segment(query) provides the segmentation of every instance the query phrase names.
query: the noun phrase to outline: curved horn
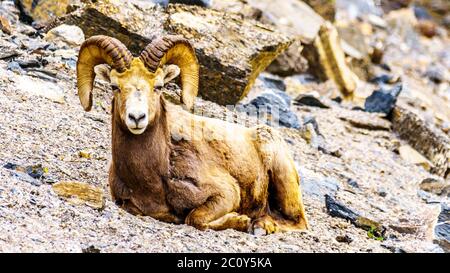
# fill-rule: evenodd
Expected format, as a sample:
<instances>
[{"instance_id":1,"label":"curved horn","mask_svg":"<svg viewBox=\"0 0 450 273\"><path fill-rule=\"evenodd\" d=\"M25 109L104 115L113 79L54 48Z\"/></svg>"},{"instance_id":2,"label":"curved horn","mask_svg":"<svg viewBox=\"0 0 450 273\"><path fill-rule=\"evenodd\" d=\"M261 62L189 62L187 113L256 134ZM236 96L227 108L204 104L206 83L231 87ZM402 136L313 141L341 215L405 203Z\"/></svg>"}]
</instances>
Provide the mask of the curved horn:
<instances>
[{"instance_id":1,"label":"curved horn","mask_svg":"<svg viewBox=\"0 0 450 273\"><path fill-rule=\"evenodd\" d=\"M84 41L80 48L77 64L77 82L79 99L83 107L86 111L90 111L92 104L92 92L95 75L94 67L99 64L107 64L118 71L119 73L124 71L129 68L133 57L126 47L118 40L107 36L100 35L96 36L93 36Z\"/></svg>"},{"instance_id":2,"label":"curved horn","mask_svg":"<svg viewBox=\"0 0 450 273\"><path fill-rule=\"evenodd\" d=\"M198 91L199 73L199 67L195 53L195 52L189 41L181 36L168 35L154 39L141 53L140 58L143 62L149 71L154 72L165 64L175 64L180 68L181 74L182 91L181 100L189 109L192 109L194 103L194 99L197 95Z\"/></svg>"}]
</instances>

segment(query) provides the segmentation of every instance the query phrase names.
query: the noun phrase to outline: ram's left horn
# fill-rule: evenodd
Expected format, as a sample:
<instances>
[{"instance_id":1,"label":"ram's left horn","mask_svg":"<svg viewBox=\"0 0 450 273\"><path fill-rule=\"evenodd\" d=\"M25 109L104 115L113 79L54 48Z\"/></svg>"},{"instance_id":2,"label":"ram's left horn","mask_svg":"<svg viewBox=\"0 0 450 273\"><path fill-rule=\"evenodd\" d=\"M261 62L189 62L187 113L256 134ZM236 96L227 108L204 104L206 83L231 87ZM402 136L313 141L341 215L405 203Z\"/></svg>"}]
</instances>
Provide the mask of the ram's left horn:
<instances>
[{"instance_id":1,"label":"ram's left horn","mask_svg":"<svg viewBox=\"0 0 450 273\"><path fill-rule=\"evenodd\" d=\"M181 99L188 109L192 109L194 102L194 100L198 93L199 79L199 65L194 50L189 41L181 36L169 35L154 39L142 52L139 58L142 60L149 71L154 73L158 68L162 68L163 64L175 64L180 68L181 72L182 94Z\"/></svg>"}]
</instances>

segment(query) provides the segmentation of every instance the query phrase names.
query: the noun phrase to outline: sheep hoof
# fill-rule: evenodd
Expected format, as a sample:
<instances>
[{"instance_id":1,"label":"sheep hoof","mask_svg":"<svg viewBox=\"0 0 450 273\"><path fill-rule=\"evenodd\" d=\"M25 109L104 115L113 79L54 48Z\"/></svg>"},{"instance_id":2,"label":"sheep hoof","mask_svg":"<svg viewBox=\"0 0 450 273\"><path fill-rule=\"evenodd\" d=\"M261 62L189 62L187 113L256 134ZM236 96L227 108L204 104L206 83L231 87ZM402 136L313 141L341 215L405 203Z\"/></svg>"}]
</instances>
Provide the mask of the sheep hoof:
<instances>
[{"instance_id":1,"label":"sheep hoof","mask_svg":"<svg viewBox=\"0 0 450 273\"><path fill-rule=\"evenodd\" d=\"M278 224L272 219L269 217L265 216L253 221L251 228L251 233L257 236L266 235L274 233L278 231L279 229Z\"/></svg>"},{"instance_id":2,"label":"sheep hoof","mask_svg":"<svg viewBox=\"0 0 450 273\"><path fill-rule=\"evenodd\" d=\"M261 227L258 227L254 228L251 232L253 235L258 236L262 236L267 235L267 231L263 228Z\"/></svg>"}]
</instances>

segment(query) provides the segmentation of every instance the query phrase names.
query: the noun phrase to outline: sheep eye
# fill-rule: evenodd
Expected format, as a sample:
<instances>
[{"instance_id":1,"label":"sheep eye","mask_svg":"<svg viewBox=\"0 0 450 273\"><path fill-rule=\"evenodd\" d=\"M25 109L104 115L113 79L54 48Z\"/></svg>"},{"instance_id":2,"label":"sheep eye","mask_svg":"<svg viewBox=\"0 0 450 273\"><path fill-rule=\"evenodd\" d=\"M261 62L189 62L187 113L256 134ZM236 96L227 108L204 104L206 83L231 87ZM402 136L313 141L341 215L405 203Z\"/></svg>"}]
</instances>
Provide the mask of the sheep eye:
<instances>
[{"instance_id":1,"label":"sheep eye","mask_svg":"<svg viewBox=\"0 0 450 273\"><path fill-rule=\"evenodd\" d=\"M116 85L111 85L111 87L114 93L115 92L120 92L120 88Z\"/></svg>"}]
</instances>

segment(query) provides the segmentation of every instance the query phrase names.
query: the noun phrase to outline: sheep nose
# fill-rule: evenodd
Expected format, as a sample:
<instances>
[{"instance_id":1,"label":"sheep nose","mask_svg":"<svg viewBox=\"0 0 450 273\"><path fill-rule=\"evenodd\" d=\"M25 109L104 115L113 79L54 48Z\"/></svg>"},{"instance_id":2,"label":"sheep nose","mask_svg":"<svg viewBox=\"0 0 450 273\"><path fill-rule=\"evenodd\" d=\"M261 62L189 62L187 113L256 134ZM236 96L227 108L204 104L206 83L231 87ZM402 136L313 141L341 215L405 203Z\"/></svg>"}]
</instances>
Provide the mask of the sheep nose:
<instances>
[{"instance_id":1,"label":"sheep nose","mask_svg":"<svg viewBox=\"0 0 450 273\"><path fill-rule=\"evenodd\" d=\"M129 113L128 116L128 118L136 123L136 125L139 124L140 121L146 118L146 114L144 113Z\"/></svg>"}]
</instances>

